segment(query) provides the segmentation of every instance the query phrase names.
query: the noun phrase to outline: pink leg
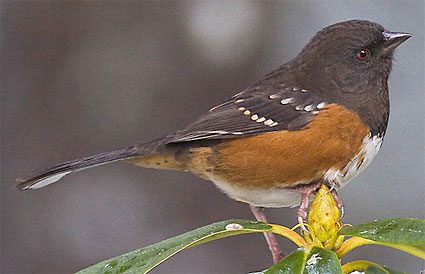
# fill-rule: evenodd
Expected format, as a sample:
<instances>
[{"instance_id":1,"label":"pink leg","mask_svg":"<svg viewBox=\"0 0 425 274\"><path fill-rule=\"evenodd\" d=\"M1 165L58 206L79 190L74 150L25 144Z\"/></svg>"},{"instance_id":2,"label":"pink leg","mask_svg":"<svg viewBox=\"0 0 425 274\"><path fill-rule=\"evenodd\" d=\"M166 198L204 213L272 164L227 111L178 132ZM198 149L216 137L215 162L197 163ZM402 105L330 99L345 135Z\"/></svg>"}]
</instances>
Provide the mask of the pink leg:
<instances>
[{"instance_id":1,"label":"pink leg","mask_svg":"<svg viewBox=\"0 0 425 274\"><path fill-rule=\"evenodd\" d=\"M305 231L306 229L303 225L304 222L307 218L307 211L309 204L309 197L321 186L321 182L315 182L317 183L312 183L307 185L299 186L292 188L292 190L301 194L301 202L298 211L298 222L303 226L301 226Z\"/></svg>"},{"instance_id":2,"label":"pink leg","mask_svg":"<svg viewBox=\"0 0 425 274\"><path fill-rule=\"evenodd\" d=\"M344 203L342 199L339 196L336 190L336 186L340 187L340 186L337 182L333 181L332 181L327 184L330 188L331 193L335 202L336 202L337 206L340 210L341 214L340 216L340 220L343 219L345 212L344 207Z\"/></svg>"},{"instance_id":3,"label":"pink leg","mask_svg":"<svg viewBox=\"0 0 425 274\"><path fill-rule=\"evenodd\" d=\"M273 233L269 232L264 232L264 236L268 245L268 246L273 258L273 262L275 263L282 259L283 258L283 254L279 247L279 246L275 237ZM253 213L257 220L265 223L269 223L268 222L266 215L264 211L264 208L252 206L250 204L250 207Z\"/></svg>"},{"instance_id":4,"label":"pink leg","mask_svg":"<svg viewBox=\"0 0 425 274\"><path fill-rule=\"evenodd\" d=\"M296 187L297 188L293 188L293 190L301 194L301 201L300 206L298 210L298 220L300 224L304 224L303 223L307 218L307 211L309 204L309 197L320 187L322 183L321 182L317 182L308 185ZM332 188L330 190L337 205L341 212L341 216L340 218L341 220L344 216L344 205L343 200L339 197L335 188L335 184L336 183L332 182L330 187ZM304 226L300 226L305 230L306 230Z\"/></svg>"}]
</instances>

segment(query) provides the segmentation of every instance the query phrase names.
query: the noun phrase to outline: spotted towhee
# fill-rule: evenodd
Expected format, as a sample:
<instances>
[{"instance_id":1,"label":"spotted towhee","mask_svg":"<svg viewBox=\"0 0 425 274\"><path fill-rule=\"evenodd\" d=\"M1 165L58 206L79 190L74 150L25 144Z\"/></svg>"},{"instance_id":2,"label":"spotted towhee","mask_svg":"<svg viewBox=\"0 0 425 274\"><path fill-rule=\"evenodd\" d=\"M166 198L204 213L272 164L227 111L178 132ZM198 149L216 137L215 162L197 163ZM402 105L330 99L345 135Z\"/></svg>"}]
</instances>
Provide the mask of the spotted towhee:
<instances>
[{"instance_id":1,"label":"spotted towhee","mask_svg":"<svg viewBox=\"0 0 425 274\"><path fill-rule=\"evenodd\" d=\"M301 201L299 216L304 218L309 196L322 183L330 184L335 190L342 187L370 163L380 148L386 130L389 114L388 78L391 68L394 49L411 36L407 33L389 32L377 23L359 20L352 20L332 25L317 33L298 56L223 103L211 109L192 123L187 128L146 144L137 145L60 164L43 171L21 183L18 188L22 190L42 188L73 172L108 163L124 160L143 167L188 171L215 183L217 187L232 198L249 204L258 220L267 221L262 207L285 207L297 205ZM279 259L280 252L272 235L267 234L266 238L275 260Z\"/></svg>"}]
</instances>

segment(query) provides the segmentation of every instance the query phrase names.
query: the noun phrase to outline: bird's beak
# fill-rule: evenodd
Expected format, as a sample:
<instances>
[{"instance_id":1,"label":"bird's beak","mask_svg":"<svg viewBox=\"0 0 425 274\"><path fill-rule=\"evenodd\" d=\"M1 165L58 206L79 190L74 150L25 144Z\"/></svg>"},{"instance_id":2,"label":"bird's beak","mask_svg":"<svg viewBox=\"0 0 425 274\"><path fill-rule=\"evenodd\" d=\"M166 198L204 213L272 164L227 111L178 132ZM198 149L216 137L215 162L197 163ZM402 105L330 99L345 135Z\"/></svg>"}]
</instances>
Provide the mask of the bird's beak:
<instances>
[{"instance_id":1,"label":"bird's beak","mask_svg":"<svg viewBox=\"0 0 425 274\"><path fill-rule=\"evenodd\" d=\"M392 50L399 46L401 44L412 36L412 34L400 32L394 32L384 31L382 33L384 37L384 44L386 49Z\"/></svg>"}]
</instances>

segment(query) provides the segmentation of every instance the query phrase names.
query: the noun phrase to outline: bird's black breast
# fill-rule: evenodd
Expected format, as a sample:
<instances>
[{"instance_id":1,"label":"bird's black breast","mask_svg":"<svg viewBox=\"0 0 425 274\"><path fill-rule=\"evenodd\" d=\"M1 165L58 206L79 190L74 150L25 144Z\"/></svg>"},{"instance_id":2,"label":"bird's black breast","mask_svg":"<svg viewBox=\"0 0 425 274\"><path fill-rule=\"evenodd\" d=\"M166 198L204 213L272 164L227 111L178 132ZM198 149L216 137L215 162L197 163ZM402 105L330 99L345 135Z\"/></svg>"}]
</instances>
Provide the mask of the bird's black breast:
<instances>
[{"instance_id":1,"label":"bird's black breast","mask_svg":"<svg viewBox=\"0 0 425 274\"><path fill-rule=\"evenodd\" d=\"M389 99L387 86L373 85L373 86L354 94L348 93L343 93L338 96L333 96L335 103L342 105L358 114L362 120L370 129L372 136L384 136L386 131L389 118Z\"/></svg>"}]
</instances>

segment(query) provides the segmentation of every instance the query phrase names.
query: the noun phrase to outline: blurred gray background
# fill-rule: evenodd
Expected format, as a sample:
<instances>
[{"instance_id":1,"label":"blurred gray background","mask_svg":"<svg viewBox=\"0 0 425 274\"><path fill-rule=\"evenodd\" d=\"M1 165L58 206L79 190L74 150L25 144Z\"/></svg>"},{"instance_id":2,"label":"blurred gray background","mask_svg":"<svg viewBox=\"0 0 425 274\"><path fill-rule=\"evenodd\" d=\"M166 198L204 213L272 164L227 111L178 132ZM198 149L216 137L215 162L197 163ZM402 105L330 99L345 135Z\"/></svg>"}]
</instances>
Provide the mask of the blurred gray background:
<instances>
[{"instance_id":1,"label":"blurred gray background","mask_svg":"<svg viewBox=\"0 0 425 274\"><path fill-rule=\"evenodd\" d=\"M425 217L424 189L425 171L425 92L424 87L425 55L425 1L341 1L273 1L189 2L149 1L1 1L1 273L66 273L73 272L99 261L167 238L216 221L232 218L253 218L247 205L228 199L211 184L189 174L143 169L122 163L91 169L66 178L63 182L37 191L19 192L14 190L15 179L60 162L153 139L182 128L203 112L236 93L266 73L294 57L315 32L332 23L357 18L377 21L391 30L411 32L415 36L398 49L390 82L391 100L391 118L383 148L369 168L339 193L346 202L346 223L359 223L381 218L398 216ZM244 273L266 268L270 263L270 255L261 234L225 239L197 247L181 253L157 268L154 273ZM422 260L382 247L364 247L350 253L348 260L369 259L409 273L417 273L425 266ZM271 221L291 226L296 222L296 209L269 209ZM286 252L295 247L287 241L282 241Z\"/></svg>"}]
</instances>

